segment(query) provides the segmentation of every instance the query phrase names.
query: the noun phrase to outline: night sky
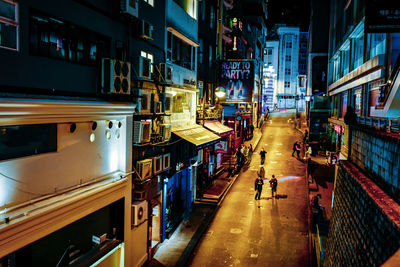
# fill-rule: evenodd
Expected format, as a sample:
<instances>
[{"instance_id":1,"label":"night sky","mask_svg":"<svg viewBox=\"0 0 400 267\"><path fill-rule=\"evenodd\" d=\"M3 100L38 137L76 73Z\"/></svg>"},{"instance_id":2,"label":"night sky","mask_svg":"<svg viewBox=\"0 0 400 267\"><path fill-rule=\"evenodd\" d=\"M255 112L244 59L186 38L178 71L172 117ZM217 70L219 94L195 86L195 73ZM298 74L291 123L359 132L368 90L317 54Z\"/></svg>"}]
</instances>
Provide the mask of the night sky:
<instances>
[{"instance_id":1,"label":"night sky","mask_svg":"<svg viewBox=\"0 0 400 267\"><path fill-rule=\"evenodd\" d=\"M302 31L308 31L310 12L310 0L269 0L268 7L268 18L267 23L268 29L271 29L274 24L279 23L283 23L289 26L300 26Z\"/></svg>"}]
</instances>

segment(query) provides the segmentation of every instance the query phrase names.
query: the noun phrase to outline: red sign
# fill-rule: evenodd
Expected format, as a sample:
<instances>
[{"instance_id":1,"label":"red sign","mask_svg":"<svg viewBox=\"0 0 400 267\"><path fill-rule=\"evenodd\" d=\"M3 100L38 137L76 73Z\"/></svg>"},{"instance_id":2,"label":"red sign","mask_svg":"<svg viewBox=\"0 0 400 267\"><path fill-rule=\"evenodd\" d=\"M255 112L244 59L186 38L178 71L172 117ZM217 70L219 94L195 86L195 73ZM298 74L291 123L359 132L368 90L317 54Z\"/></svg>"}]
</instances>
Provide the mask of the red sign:
<instances>
[{"instance_id":1,"label":"red sign","mask_svg":"<svg viewBox=\"0 0 400 267\"><path fill-rule=\"evenodd\" d=\"M217 153L227 153L227 141L221 141L215 144L214 152Z\"/></svg>"}]
</instances>

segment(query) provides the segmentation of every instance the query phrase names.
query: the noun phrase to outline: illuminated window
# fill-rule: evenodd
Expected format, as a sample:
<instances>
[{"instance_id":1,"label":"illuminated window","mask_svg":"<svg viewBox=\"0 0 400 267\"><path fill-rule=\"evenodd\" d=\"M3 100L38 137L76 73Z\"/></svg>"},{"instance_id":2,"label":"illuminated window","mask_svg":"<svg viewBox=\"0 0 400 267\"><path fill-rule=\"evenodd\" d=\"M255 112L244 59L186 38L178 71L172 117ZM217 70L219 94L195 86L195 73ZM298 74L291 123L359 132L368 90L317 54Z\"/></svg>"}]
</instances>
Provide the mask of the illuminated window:
<instances>
[{"instance_id":1,"label":"illuminated window","mask_svg":"<svg viewBox=\"0 0 400 267\"><path fill-rule=\"evenodd\" d=\"M153 73L153 56L152 54L147 52L141 51L141 57L149 59L151 63L151 73Z\"/></svg>"},{"instance_id":2,"label":"illuminated window","mask_svg":"<svg viewBox=\"0 0 400 267\"><path fill-rule=\"evenodd\" d=\"M18 49L18 24L17 17L18 19L17 13L18 7L16 3L10 1L6 1L0 0L0 47L5 48L16 50Z\"/></svg>"},{"instance_id":3,"label":"illuminated window","mask_svg":"<svg viewBox=\"0 0 400 267\"><path fill-rule=\"evenodd\" d=\"M153 7L154 7L154 0L144 0L144 1Z\"/></svg>"}]
</instances>

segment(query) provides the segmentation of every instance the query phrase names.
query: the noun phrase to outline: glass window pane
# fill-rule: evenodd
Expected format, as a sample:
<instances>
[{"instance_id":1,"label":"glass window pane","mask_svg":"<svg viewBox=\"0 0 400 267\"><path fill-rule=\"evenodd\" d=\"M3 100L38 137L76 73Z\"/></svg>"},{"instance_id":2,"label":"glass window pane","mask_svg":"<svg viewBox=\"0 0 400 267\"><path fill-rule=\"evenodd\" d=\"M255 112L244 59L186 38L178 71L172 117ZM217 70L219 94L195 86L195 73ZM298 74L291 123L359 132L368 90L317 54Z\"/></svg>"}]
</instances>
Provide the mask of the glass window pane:
<instances>
[{"instance_id":1,"label":"glass window pane","mask_svg":"<svg viewBox=\"0 0 400 267\"><path fill-rule=\"evenodd\" d=\"M16 17L15 10L15 5L11 4L6 2L0 1L0 16L3 17L10 19L15 21Z\"/></svg>"},{"instance_id":2,"label":"glass window pane","mask_svg":"<svg viewBox=\"0 0 400 267\"><path fill-rule=\"evenodd\" d=\"M0 22L0 46L16 49L17 49L17 28L14 26Z\"/></svg>"},{"instance_id":3,"label":"glass window pane","mask_svg":"<svg viewBox=\"0 0 400 267\"><path fill-rule=\"evenodd\" d=\"M147 53L143 51L141 51L141 57L147 58Z\"/></svg>"}]
</instances>

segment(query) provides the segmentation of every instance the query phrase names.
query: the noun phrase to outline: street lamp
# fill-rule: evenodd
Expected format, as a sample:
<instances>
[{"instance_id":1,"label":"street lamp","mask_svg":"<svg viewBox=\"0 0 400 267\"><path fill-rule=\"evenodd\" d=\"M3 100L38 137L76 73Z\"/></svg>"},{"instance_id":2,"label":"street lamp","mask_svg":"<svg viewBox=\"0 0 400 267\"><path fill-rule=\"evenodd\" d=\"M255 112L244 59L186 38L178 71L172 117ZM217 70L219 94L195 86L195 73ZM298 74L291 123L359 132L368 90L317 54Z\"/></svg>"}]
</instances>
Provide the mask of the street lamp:
<instances>
[{"instance_id":1,"label":"street lamp","mask_svg":"<svg viewBox=\"0 0 400 267\"><path fill-rule=\"evenodd\" d=\"M215 94L218 98L222 98L225 97L226 93L225 94L225 90L224 88L220 86L221 87L217 87L215 93Z\"/></svg>"}]
</instances>

